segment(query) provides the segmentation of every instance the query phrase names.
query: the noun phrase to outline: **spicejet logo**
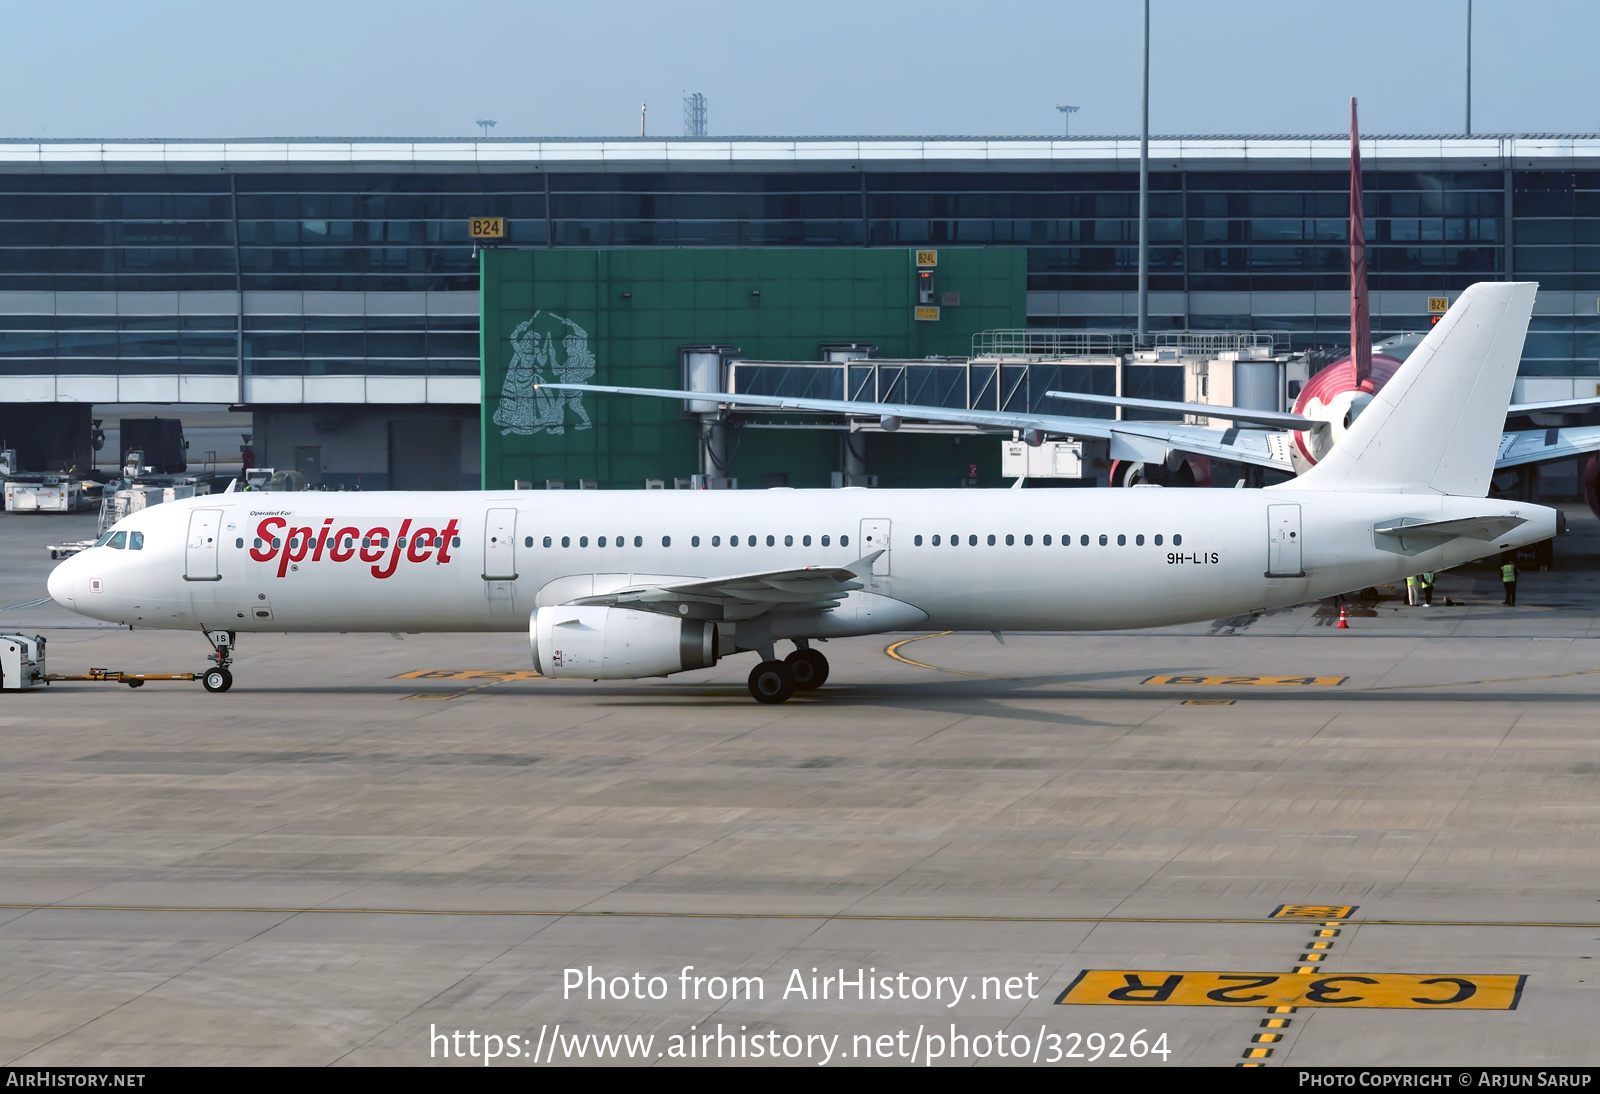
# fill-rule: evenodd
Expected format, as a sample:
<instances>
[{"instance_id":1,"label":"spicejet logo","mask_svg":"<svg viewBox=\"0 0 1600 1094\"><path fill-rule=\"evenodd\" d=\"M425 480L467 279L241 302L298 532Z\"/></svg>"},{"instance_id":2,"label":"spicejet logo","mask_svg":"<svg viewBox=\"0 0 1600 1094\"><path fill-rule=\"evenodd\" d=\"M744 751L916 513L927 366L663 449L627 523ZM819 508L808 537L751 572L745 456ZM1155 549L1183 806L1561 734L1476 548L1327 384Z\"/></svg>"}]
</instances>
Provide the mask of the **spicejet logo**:
<instances>
[{"instance_id":1,"label":"spicejet logo","mask_svg":"<svg viewBox=\"0 0 1600 1094\"><path fill-rule=\"evenodd\" d=\"M278 559L278 576L285 576L290 565L306 560L321 562L325 555L330 562L343 563L358 558L363 563L371 563L370 571L375 578L386 579L394 574L402 558L411 563L435 562L449 564L452 540L458 533L458 520L452 519L441 529L424 526L412 530L412 518L403 519L388 549L381 545L391 535L388 527L378 526L363 531L350 525L333 530L334 518L325 518L322 528L289 527L286 518L274 516L260 521L255 534L262 546L250 548L250 557L259 563Z\"/></svg>"}]
</instances>

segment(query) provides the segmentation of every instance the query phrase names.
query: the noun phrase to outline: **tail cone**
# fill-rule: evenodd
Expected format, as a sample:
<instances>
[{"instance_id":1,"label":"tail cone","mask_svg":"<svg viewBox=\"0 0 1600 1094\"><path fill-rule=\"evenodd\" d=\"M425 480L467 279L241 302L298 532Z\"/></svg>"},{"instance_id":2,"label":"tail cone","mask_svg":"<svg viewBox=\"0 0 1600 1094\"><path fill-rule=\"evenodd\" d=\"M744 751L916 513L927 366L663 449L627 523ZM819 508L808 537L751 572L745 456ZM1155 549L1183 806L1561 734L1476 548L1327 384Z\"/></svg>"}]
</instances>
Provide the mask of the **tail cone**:
<instances>
[{"instance_id":1,"label":"tail cone","mask_svg":"<svg viewBox=\"0 0 1600 1094\"><path fill-rule=\"evenodd\" d=\"M1349 629L1345 606L1341 603L1336 629Z\"/></svg>"}]
</instances>

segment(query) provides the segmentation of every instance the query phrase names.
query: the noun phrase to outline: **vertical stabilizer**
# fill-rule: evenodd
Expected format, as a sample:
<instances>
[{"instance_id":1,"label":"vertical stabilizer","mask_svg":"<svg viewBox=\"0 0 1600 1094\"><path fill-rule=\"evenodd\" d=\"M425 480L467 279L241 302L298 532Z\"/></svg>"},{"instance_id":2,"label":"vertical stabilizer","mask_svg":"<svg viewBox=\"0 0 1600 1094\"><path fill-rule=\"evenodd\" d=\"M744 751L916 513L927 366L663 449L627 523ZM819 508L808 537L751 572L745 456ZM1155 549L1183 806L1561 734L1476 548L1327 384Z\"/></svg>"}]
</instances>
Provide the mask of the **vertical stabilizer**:
<instances>
[{"instance_id":1,"label":"vertical stabilizer","mask_svg":"<svg viewBox=\"0 0 1600 1094\"><path fill-rule=\"evenodd\" d=\"M1363 188L1356 99L1351 97L1349 202L1350 318L1351 353L1356 384L1361 391L1372 391L1371 370L1372 351L1367 283Z\"/></svg>"},{"instance_id":2,"label":"vertical stabilizer","mask_svg":"<svg viewBox=\"0 0 1600 1094\"><path fill-rule=\"evenodd\" d=\"M1468 287L1318 465L1294 482L1296 488L1345 491L1414 492L1480 497L1487 495L1536 292L1536 283L1479 283Z\"/></svg>"}]
</instances>

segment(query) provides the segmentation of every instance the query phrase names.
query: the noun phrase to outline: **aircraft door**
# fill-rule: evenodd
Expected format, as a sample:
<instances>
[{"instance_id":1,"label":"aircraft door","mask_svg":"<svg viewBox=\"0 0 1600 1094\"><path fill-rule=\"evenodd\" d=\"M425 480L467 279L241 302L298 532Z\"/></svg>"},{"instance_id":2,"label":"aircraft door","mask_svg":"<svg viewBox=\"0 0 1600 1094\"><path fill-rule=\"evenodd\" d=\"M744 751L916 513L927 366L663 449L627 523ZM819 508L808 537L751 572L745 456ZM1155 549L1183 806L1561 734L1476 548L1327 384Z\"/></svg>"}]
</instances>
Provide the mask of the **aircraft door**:
<instances>
[{"instance_id":1,"label":"aircraft door","mask_svg":"<svg viewBox=\"0 0 1600 1094\"><path fill-rule=\"evenodd\" d=\"M191 512L187 538L185 581L221 581L218 565L220 538L221 509L196 509Z\"/></svg>"},{"instance_id":2,"label":"aircraft door","mask_svg":"<svg viewBox=\"0 0 1600 1094\"><path fill-rule=\"evenodd\" d=\"M886 552L873 565L872 572L874 576L888 576L891 572L891 521L886 518L867 518L860 521L858 541L858 557L863 557L879 550Z\"/></svg>"},{"instance_id":3,"label":"aircraft door","mask_svg":"<svg viewBox=\"0 0 1600 1094\"><path fill-rule=\"evenodd\" d=\"M515 614L516 550L515 540L517 511L513 508L496 508L488 511L485 523L483 547L483 577L489 614L493 618L507 617Z\"/></svg>"},{"instance_id":4,"label":"aircraft door","mask_svg":"<svg viewBox=\"0 0 1600 1094\"><path fill-rule=\"evenodd\" d=\"M1268 506L1269 533L1267 577L1304 577L1302 564L1301 523L1301 510L1298 504L1276 504Z\"/></svg>"},{"instance_id":5,"label":"aircraft door","mask_svg":"<svg viewBox=\"0 0 1600 1094\"><path fill-rule=\"evenodd\" d=\"M512 508L497 508L489 510L486 516L483 549L483 578L488 581L499 580L514 580L518 577L515 565L516 510Z\"/></svg>"}]
</instances>

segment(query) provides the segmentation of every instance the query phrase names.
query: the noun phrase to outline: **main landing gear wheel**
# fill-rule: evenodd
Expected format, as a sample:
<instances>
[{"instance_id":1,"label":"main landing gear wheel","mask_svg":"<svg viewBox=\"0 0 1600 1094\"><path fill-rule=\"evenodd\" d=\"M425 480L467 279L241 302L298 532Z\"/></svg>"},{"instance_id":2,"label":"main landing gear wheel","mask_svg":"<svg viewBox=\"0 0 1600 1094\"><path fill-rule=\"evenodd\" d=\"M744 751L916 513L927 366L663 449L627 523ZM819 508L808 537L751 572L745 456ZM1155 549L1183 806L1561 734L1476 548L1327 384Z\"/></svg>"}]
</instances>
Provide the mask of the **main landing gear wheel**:
<instances>
[{"instance_id":1,"label":"main landing gear wheel","mask_svg":"<svg viewBox=\"0 0 1600 1094\"><path fill-rule=\"evenodd\" d=\"M232 675L226 668L216 667L206 671L201 677L202 687L209 692L216 693L226 692L232 686Z\"/></svg>"},{"instance_id":2,"label":"main landing gear wheel","mask_svg":"<svg viewBox=\"0 0 1600 1094\"><path fill-rule=\"evenodd\" d=\"M792 697L796 688L795 678L786 662L773 660L760 662L751 672L748 679L748 685L751 695L759 702L769 704L781 703Z\"/></svg>"},{"instance_id":3,"label":"main landing gear wheel","mask_svg":"<svg viewBox=\"0 0 1600 1094\"><path fill-rule=\"evenodd\" d=\"M829 662L819 651L812 649L801 649L789 654L784 663L788 666L793 679L795 691L811 691L822 687L829 675Z\"/></svg>"}]
</instances>

